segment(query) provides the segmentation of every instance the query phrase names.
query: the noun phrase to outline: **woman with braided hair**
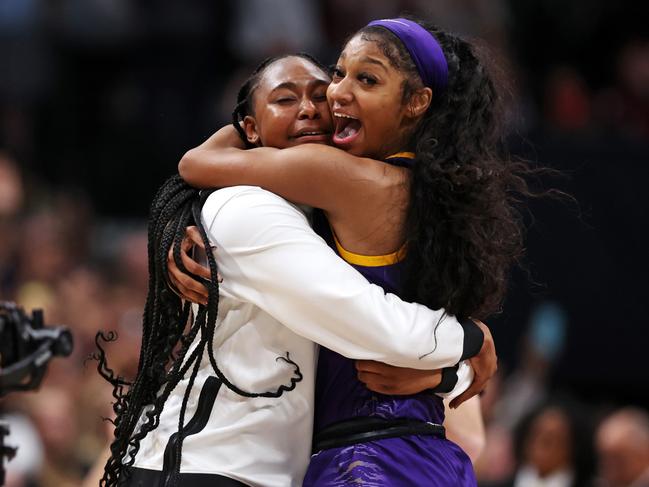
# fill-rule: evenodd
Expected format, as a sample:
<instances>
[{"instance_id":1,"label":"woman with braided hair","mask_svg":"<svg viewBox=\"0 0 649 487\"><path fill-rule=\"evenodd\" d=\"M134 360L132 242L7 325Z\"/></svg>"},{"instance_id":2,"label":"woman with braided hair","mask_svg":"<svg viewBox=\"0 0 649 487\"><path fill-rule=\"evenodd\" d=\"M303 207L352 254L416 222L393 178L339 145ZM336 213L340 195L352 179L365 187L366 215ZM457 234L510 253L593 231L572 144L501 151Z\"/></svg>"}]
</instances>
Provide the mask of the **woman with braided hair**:
<instances>
[{"instance_id":1,"label":"woman with braided hair","mask_svg":"<svg viewBox=\"0 0 649 487\"><path fill-rule=\"evenodd\" d=\"M370 283L343 262L314 234L301 210L261 188L237 187L199 194L173 177L160 191L153 204L149 228L150 284L144 319L143 340L137 377L130 385L112 373L101 356L100 370L115 386L116 431L102 485L256 485L271 486L300 485L308 462L313 416L313 385L315 377L315 342L350 357L430 370L454 365L483 349L482 330L469 320L459 321L443 312L402 301ZM309 60L297 55L266 63L256 82L279 90L279 114L272 120L284 123L283 142L305 139L313 142L331 130L331 121L324 94L330 78ZM209 263L207 300L191 318L189 306L166 289L166 255L171 250L176 265L187 271L193 268L179 250L186 225L197 224L203 248L216 247L206 255ZM297 110L282 100L281 91L288 86L307 101Z\"/></svg>"},{"instance_id":2,"label":"woman with braided hair","mask_svg":"<svg viewBox=\"0 0 649 487\"><path fill-rule=\"evenodd\" d=\"M461 317L485 317L499 310L506 289L508 269L522 253L522 223L516 208L515 194L529 195L523 176L530 171L525 165L507 160L501 153L497 89L472 45L433 26L401 18L372 22L349 39L340 57L326 95L335 120L334 144L345 151L322 145L305 145L279 150L264 146L245 151L228 145L233 129L227 127L184 157L179 170L187 181L200 187L245 184L259 185L295 202L324 209L328 222L320 227L320 232L345 259L369 279L406 298L436 308L442 307ZM404 421L441 423L444 418L440 399L422 393L407 397L379 396L368 391L358 379L354 362L330 350L321 349L318 370L315 452L303 485L476 485L469 459L451 443L435 435L399 429ZM247 142L255 143L259 138L254 118L242 121Z\"/></svg>"}]
</instances>

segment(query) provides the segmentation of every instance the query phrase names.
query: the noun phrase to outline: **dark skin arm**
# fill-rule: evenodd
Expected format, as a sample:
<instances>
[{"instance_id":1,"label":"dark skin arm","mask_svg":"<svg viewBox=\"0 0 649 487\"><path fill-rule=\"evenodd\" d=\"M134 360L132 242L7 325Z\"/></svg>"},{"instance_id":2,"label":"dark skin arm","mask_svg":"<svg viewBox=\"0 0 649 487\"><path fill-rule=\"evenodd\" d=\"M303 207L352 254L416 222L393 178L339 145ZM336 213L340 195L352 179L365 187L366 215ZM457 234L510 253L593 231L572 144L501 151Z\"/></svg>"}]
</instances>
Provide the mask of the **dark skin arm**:
<instances>
[{"instance_id":1,"label":"dark skin arm","mask_svg":"<svg viewBox=\"0 0 649 487\"><path fill-rule=\"evenodd\" d=\"M406 193L402 184L395 185L395 181L403 182L403 170L371 159L357 157L335 148L314 144L306 144L288 149L260 148L245 150L245 145L234 126L230 125L220 129L202 144L186 153L179 163L179 173L190 185L207 188L246 184L261 186L294 202L321 208L325 211L330 222L336 227L339 238L344 237L346 227L353 228L353 235L369 235L375 228L361 228L364 222L373 223L365 216L369 213L379 215L385 212L384 205L389 204L392 210L396 207L395 202ZM170 281L180 294L195 302L207 303L207 288L180 271L171 257L169 261ZM202 245L197 229L189 230L181 248L182 262L189 271L199 276L209 279L209 271L196 263L186 254L193 245ZM395 241L387 251L391 251L400 245L401 239L396 235ZM394 193L392 198L386 191Z\"/></svg>"},{"instance_id":2,"label":"dark skin arm","mask_svg":"<svg viewBox=\"0 0 649 487\"><path fill-rule=\"evenodd\" d=\"M228 126L222 128L201 145L187 152L179 162L179 174L192 186L203 188L239 185L253 185L260 186L293 202L323 209L331 217L339 217L357 224L367 219L368 211L377 210L379 215L385 212L384 207L388 200L394 207L394 199L404 193L402 186L404 182L403 170L373 159L357 157L336 148L318 144L305 144L285 149L263 147L246 150L234 127ZM384 192L391 191L393 196Z\"/></svg>"},{"instance_id":3,"label":"dark skin arm","mask_svg":"<svg viewBox=\"0 0 649 487\"><path fill-rule=\"evenodd\" d=\"M379 362L373 361L356 361L357 377L362 382L371 390L378 393L392 395L406 395L415 394L436 387L441 381L441 370L420 370L397 367Z\"/></svg>"},{"instance_id":4,"label":"dark skin arm","mask_svg":"<svg viewBox=\"0 0 649 487\"><path fill-rule=\"evenodd\" d=\"M372 361L356 361L357 377L371 390L378 393L397 395L408 395L435 388L441 382L441 370L432 371L402 368ZM474 379L470 387L464 393L450 401L450 407L454 409L472 397L483 391L486 385L497 369L497 359L493 337L488 327L478 320L474 320L484 333L484 340L480 352L469 360L474 370ZM204 285L196 281L178 269L170 252L168 259L168 266L170 270L169 279L184 299L203 304L207 304L207 290ZM202 240L196 227L188 227L185 238L181 246L181 258L188 271L210 280L210 270L200 265L190 258L186 252L195 245L204 248Z\"/></svg>"},{"instance_id":5,"label":"dark skin arm","mask_svg":"<svg viewBox=\"0 0 649 487\"><path fill-rule=\"evenodd\" d=\"M198 187L216 187L246 184L260 186L295 202L323 209L339 234L347 221L353 225L355 233L363 233L358 224L368 220L366 214L384 215L388 204L392 210L400 204L405 208L407 198L407 177L404 170L372 159L357 157L335 148L314 144L306 144L287 149L259 148L247 150L234 127L228 126L221 129L198 147L187 152L179 164L179 172L188 183ZM436 387L442 378L439 371L415 371L372 362L358 362L359 379L375 392L394 394L411 394ZM491 341L491 347L482 347L480 364L484 369L478 373L470 389L452 403L454 407L482 390L495 369L496 358L492 339L487 327L485 342ZM169 263L170 281L185 298L201 303L207 303L207 291L205 286L179 271L170 255ZM209 279L209 271L192 260L185 252L195 244L203 247L196 229L188 229L187 237L183 242L181 257L186 268L192 273ZM398 236L395 242L400 242L402 237ZM366 234L374 229L366 228ZM388 250L398 247L396 243Z\"/></svg>"},{"instance_id":6,"label":"dark skin arm","mask_svg":"<svg viewBox=\"0 0 649 487\"><path fill-rule=\"evenodd\" d=\"M357 378L365 384L370 390L385 394L407 395L421 392L435 387L441 382L441 371L429 371L401 368L373 361L356 361ZM489 328L479 320L474 320L484 333L484 341L480 352L469 360L474 370L474 378L470 387L464 392L449 403L450 408L455 409L472 397L480 393L485 388L487 383L497 370L497 359L494 341Z\"/></svg>"}]
</instances>

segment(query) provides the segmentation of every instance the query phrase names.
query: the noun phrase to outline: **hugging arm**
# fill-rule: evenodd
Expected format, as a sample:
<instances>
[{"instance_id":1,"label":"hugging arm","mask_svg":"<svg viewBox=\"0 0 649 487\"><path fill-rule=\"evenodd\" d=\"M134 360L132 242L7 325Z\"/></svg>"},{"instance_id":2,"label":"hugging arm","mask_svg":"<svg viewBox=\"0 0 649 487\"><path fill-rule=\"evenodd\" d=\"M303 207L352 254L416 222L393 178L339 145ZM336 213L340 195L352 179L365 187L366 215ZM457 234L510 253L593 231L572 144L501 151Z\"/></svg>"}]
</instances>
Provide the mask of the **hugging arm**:
<instances>
[{"instance_id":1,"label":"hugging arm","mask_svg":"<svg viewBox=\"0 0 649 487\"><path fill-rule=\"evenodd\" d=\"M213 243L223 281L221 290L237 299L255 304L296 333L350 358L381 361L392 365L420 369L433 369L451 366L477 353L483 345L483 333L471 320L460 322L442 310L434 311L415 303L408 303L370 283L335 254L312 230L303 214L274 194L254 188L231 188L212 193L203 210L204 225Z\"/></svg>"},{"instance_id":2,"label":"hugging arm","mask_svg":"<svg viewBox=\"0 0 649 487\"><path fill-rule=\"evenodd\" d=\"M179 165L180 174L191 184L204 187L246 184L261 186L290 200L324 209L330 217L339 214L348 214L351 208L366 208L378 193L384 200L386 191L394 190L397 197L403 194L402 178L386 177L386 171L400 170L386 164L370 159L356 157L338 149L321 145L309 144L282 150L270 148L243 150L244 145L234 127L228 126L220 130L200 146L187 152ZM205 287L179 272L175 272L178 282L172 281L187 297L199 302L206 301ZM443 383L441 391L452 397L466 388L473 378L471 367L463 367L458 371L455 388ZM414 373L410 370L404 377L414 382L406 387L422 386L420 390L434 386L442 377L420 375L413 378ZM492 373L479 371L473 384L474 394L483 388L487 379ZM191 262L183 258L186 267L195 274L200 275L200 266L190 270ZM491 341L491 336L485 326L486 333ZM173 272L174 264L170 261L170 268Z\"/></svg>"},{"instance_id":3,"label":"hugging arm","mask_svg":"<svg viewBox=\"0 0 649 487\"><path fill-rule=\"evenodd\" d=\"M397 367L371 360L357 361L358 377L369 389L379 393L403 395L432 390L448 400L454 408L483 389L489 379L495 372L497 364L493 338L488 327L480 322L474 324L482 330L484 338L480 352L470 359L471 365L466 360L453 367L447 367L442 370L425 370ZM169 262L171 281L186 299L205 304L207 300L206 288L199 282L177 269L171 256ZM201 266L189 258L182 248L181 253L184 264L189 271L206 279L210 278L209 270ZM183 246L197 245L202 247L203 244L196 227L189 227L188 232L190 240L183 241Z\"/></svg>"},{"instance_id":4,"label":"hugging arm","mask_svg":"<svg viewBox=\"0 0 649 487\"><path fill-rule=\"evenodd\" d=\"M343 213L375 199L379 193L383 200L387 190L401 191L402 178L386 177L386 171L400 170L380 161L355 156L336 148L319 144L306 144L284 149L263 147L245 150L233 125L222 128L201 145L187 152L179 162L179 174L191 185L197 187L223 187L237 185L248 185L259 186L294 202L320 208L331 214Z\"/></svg>"}]
</instances>

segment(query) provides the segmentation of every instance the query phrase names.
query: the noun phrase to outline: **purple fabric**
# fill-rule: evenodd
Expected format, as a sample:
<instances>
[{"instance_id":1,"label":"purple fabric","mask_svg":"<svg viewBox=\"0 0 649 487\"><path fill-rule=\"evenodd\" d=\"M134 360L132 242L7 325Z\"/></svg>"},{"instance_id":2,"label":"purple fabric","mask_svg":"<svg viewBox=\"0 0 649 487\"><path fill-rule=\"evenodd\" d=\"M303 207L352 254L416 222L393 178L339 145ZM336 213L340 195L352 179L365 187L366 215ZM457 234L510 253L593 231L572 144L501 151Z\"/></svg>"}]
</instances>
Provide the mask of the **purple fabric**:
<instances>
[{"instance_id":1,"label":"purple fabric","mask_svg":"<svg viewBox=\"0 0 649 487\"><path fill-rule=\"evenodd\" d=\"M378 26L386 28L399 38L406 48L416 66L425 85L436 91L442 91L446 88L448 81L448 64L440 45L431 33L415 22L402 18L376 20L371 22L366 27Z\"/></svg>"},{"instance_id":2,"label":"purple fabric","mask_svg":"<svg viewBox=\"0 0 649 487\"><path fill-rule=\"evenodd\" d=\"M469 458L461 448L450 441L428 436L408 436L363 443L347 447L325 450L313 456L303 483L303 487L408 487L416 486L437 487L476 487L477 483Z\"/></svg>"},{"instance_id":3,"label":"purple fabric","mask_svg":"<svg viewBox=\"0 0 649 487\"><path fill-rule=\"evenodd\" d=\"M385 439L322 451L312 457L303 483L303 487L355 487L359 485L387 487L414 486L441 487L476 487L476 480L470 460L460 447L448 440L426 435L412 435L403 437ZM321 346L319 357L316 387L316 405L314 431L318 432L332 423L357 417L406 418L442 424L444 420L444 406L440 398L428 392L406 396L391 396L371 392L358 380L355 362ZM370 281L381 286L386 292L399 293L399 275L402 270L402 262L393 265L370 267L352 265ZM336 246L328 223L321 210L314 210L314 228L335 251ZM393 164L403 162L392 158L385 161Z\"/></svg>"},{"instance_id":4,"label":"purple fabric","mask_svg":"<svg viewBox=\"0 0 649 487\"><path fill-rule=\"evenodd\" d=\"M382 487L420 486L435 487L476 487L477 484L470 459L460 447L448 440L426 435L413 435L402 437L385 439L325 450L312 457L302 487L355 487L359 485ZM316 384L316 411L314 428L316 432L335 422L356 417L406 418L442 424L444 420L444 407L440 398L428 392L407 396L391 396L371 392L358 380L354 361L321 346L318 362L318 372ZM353 266L371 281L381 285L389 292L391 284L397 281L389 270L396 270L395 266L369 267Z\"/></svg>"}]
</instances>

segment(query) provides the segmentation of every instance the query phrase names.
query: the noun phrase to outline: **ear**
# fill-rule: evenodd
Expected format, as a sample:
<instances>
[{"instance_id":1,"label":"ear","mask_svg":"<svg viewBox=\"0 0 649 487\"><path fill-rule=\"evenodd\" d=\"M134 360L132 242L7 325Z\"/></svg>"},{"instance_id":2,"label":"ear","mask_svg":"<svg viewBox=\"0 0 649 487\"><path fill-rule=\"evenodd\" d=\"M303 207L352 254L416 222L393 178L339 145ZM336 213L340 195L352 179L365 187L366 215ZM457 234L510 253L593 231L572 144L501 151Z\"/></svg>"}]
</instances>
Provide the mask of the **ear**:
<instances>
[{"instance_id":1,"label":"ear","mask_svg":"<svg viewBox=\"0 0 649 487\"><path fill-rule=\"evenodd\" d=\"M424 88L417 90L410 98L408 102L406 116L410 118L418 118L426 112L432 101L432 89L428 87L424 87Z\"/></svg>"},{"instance_id":2,"label":"ear","mask_svg":"<svg viewBox=\"0 0 649 487\"><path fill-rule=\"evenodd\" d=\"M260 137L258 132L257 125L255 118L247 114L243 120L243 129L246 135L248 142L254 145L260 145Z\"/></svg>"}]
</instances>

